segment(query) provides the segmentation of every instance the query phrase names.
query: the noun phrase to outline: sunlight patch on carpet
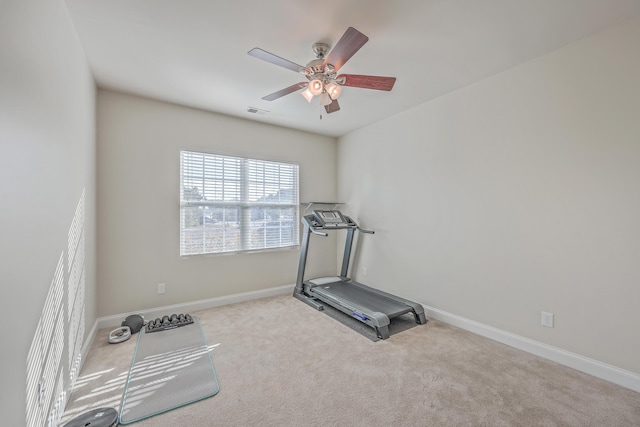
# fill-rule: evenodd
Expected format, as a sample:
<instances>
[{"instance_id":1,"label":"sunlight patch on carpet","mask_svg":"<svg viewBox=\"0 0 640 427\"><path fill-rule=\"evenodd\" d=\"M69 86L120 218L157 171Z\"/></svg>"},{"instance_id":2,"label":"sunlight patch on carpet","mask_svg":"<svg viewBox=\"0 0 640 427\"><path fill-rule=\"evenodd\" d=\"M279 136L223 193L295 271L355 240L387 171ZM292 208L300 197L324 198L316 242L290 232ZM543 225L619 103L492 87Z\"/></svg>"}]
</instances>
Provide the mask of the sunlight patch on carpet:
<instances>
[{"instance_id":1,"label":"sunlight patch on carpet","mask_svg":"<svg viewBox=\"0 0 640 427\"><path fill-rule=\"evenodd\" d=\"M144 328L140 331L120 410L120 424L128 424L184 406L213 396L218 393L219 387L209 349L198 318L194 317L193 324L159 332L146 333Z\"/></svg>"}]
</instances>

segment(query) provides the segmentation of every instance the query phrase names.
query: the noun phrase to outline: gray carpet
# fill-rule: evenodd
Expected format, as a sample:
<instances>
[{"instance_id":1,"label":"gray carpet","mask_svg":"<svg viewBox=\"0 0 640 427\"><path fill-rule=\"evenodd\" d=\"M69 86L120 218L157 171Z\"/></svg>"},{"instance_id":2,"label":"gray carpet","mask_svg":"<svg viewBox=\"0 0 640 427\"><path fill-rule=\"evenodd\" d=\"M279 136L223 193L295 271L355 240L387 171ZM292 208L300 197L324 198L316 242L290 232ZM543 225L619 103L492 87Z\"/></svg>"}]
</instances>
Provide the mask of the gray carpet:
<instances>
[{"instance_id":1,"label":"gray carpet","mask_svg":"<svg viewBox=\"0 0 640 427\"><path fill-rule=\"evenodd\" d=\"M127 382L120 411L120 424L130 424L218 394L219 387L211 358L198 318L194 317L194 323L176 328L148 333L143 328L137 336L137 344Z\"/></svg>"},{"instance_id":2,"label":"gray carpet","mask_svg":"<svg viewBox=\"0 0 640 427\"><path fill-rule=\"evenodd\" d=\"M339 322L290 296L279 296L190 313L199 316L214 362L221 390L216 396L137 422L135 427L176 426L344 426L640 426L640 394L435 320L391 335L389 339L373 342ZM133 340L115 345L106 344L108 329L98 332L64 414L63 422L92 409L105 406L119 407L135 345Z\"/></svg>"}]
</instances>

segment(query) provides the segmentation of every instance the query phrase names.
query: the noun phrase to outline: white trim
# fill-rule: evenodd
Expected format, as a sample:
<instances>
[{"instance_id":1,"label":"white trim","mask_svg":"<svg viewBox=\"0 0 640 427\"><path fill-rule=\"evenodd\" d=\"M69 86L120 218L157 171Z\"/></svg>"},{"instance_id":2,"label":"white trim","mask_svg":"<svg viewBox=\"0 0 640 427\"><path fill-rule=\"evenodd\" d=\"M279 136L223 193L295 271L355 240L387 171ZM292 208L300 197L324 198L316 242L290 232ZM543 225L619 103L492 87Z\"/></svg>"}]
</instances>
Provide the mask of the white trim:
<instances>
[{"instance_id":1,"label":"white trim","mask_svg":"<svg viewBox=\"0 0 640 427\"><path fill-rule=\"evenodd\" d=\"M273 296L288 294L292 294L295 286L295 284L277 287L214 298L150 309L135 313L149 318L161 316L168 313L188 313L194 311L230 304L248 301ZM81 360L78 372L82 372L83 366L97 335L98 330L106 328L111 328L120 326L122 321L128 314L120 314L106 317L97 318L83 343L81 350ZM63 408L67 407L68 399L75 386L75 381L63 395L64 403ZM54 426L60 421L64 411L60 412Z\"/></svg>"},{"instance_id":2,"label":"white trim","mask_svg":"<svg viewBox=\"0 0 640 427\"><path fill-rule=\"evenodd\" d=\"M165 315L170 315L173 313L191 313L195 311L231 304L291 293L292 295L295 285L291 284L277 287L241 293L225 296L172 305L143 310L132 313L118 314L97 319L98 329L121 326L121 322L130 314L138 314L142 316L147 320Z\"/></svg>"},{"instance_id":3,"label":"white trim","mask_svg":"<svg viewBox=\"0 0 640 427\"><path fill-rule=\"evenodd\" d=\"M555 347L505 331L423 304L425 315L429 318L443 322L524 351L635 391L640 393L640 374L635 373ZM143 310L136 313L148 318L153 318L176 312L185 313L274 296L292 293L295 286L294 284L196 301ZM82 348L82 364L85 359L99 329L120 326L123 318L132 313L97 318Z\"/></svg>"},{"instance_id":4,"label":"white trim","mask_svg":"<svg viewBox=\"0 0 640 427\"><path fill-rule=\"evenodd\" d=\"M558 348L474 321L423 304L427 317L449 324L535 355L555 362L593 376L610 382L640 393L640 375L623 369Z\"/></svg>"},{"instance_id":5,"label":"white trim","mask_svg":"<svg viewBox=\"0 0 640 427\"><path fill-rule=\"evenodd\" d=\"M46 426L57 426L62 418L69 402L69 399L83 370L84 363L97 334L97 329L98 321L96 320L88 334L86 335L86 339L83 339L83 344L80 350L80 365L78 368L77 373L66 389L62 391L58 398L62 409L56 413L55 420L53 419L51 413Z\"/></svg>"},{"instance_id":6,"label":"white trim","mask_svg":"<svg viewBox=\"0 0 640 427\"><path fill-rule=\"evenodd\" d=\"M79 370L81 373L82 368L97 334L98 328L98 320L97 318L83 343L81 350L81 360Z\"/></svg>"}]
</instances>

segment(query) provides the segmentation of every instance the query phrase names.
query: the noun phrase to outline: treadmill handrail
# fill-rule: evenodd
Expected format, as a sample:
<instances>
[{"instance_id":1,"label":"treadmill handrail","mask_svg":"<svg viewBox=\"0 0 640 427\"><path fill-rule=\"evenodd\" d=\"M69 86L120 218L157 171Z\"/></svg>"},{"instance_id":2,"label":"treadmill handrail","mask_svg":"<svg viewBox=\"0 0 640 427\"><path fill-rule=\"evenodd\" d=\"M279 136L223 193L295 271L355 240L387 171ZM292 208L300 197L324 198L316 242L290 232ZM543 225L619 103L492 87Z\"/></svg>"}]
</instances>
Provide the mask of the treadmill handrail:
<instances>
[{"instance_id":1,"label":"treadmill handrail","mask_svg":"<svg viewBox=\"0 0 640 427\"><path fill-rule=\"evenodd\" d=\"M313 233L317 235L324 236L322 237L327 237L329 233L318 231L311 227L310 230Z\"/></svg>"},{"instance_id":2,"label":"treadmill handrail","mask_svg":"<svg viewBox=\"0 0 640 427\"><path fill-rule=\"evenodd\" d=\"M357 227L358 231L363 232L361 233L371 234L375 234L375 231L366 229L363 229L358 226Z\"/></svg>"}]
</instances>

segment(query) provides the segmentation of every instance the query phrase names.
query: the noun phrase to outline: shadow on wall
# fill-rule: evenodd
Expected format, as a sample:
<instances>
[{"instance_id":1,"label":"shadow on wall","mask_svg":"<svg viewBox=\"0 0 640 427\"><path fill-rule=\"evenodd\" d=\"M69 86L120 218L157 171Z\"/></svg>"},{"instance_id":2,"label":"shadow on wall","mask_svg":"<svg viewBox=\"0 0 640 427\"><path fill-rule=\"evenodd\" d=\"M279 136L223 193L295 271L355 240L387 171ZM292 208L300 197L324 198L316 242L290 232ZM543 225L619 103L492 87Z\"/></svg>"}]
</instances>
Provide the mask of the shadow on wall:
<instances>
[{"instance_id":1,"label":"shadow on wall","mask_svg":"<svg viewBox=\"0 0 640 427\"><path fill-rule=\"evenodd\" d=\"M38 325L26 360L26 427L56 426L61 416L68 399L68 392L76 381L81 364L81 350L84 336L85 250L85 191L83 188L68 234L68 245L61 252Z\"/></svg>"}]
</instances>

